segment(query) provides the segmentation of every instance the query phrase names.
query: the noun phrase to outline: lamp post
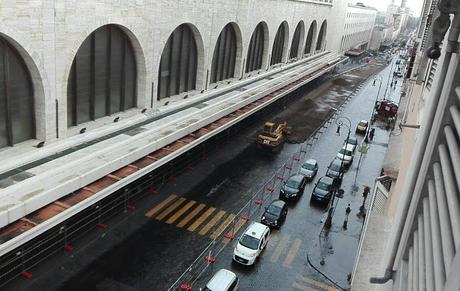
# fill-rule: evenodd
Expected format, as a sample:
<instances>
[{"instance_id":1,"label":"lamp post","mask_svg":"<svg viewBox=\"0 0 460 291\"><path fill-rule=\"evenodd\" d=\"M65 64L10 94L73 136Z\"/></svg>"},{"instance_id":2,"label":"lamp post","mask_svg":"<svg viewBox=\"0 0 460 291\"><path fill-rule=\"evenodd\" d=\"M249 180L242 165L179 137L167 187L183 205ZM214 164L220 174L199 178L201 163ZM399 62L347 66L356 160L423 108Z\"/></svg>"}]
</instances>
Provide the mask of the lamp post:
<instances>
[{"instance_id":1,"label":"lamp post","mask_svg":"<svg viewBox=\"0 0 460 291\"><path fill-rule=\"evenodd\" d=\"M340 134L340 128L344 126L348 129L348 132L347 137L345 143L345 149L347 148L351 131L351 120L348 118L343 116L339 116L336 120L337 128L337 133ZM341 160L341 169L339 179L342 179L343 177L343 170L344 154Z\"/></svg>"},{"instance_id":2,"label":"lamp post","mask_svg":"<svg viewBox=\"0 0 460 291\"><path fill-rule=\"evenodd\" d=\"M378 79L379 83L379 87L378 90L374 104L372 113L371 115L370 124L373 124L374 120L374 118L375 108L379 97L382 84L383 79L381 75L379 75L374 79L373 84L374 87L375 85L375 83Z\"/></svg>"},{"instance_id":3,"label":"lamp post","mask_svg":"<svg viewBox=\"0 0 460 291\"><path fill-rule=\"evenodd\" d=\"M338 189L338 185L337 184L335 179L333 187L334 187L332 194L332 197L330 205L331 205L328 211L328 215L324 225L325 228L329 230L332 225L332 218L334 211L334 204L335 198L339 193L339 198L343 197L344 191L343 189ZM336 119L337 129L337 133L341 134L340 133L340 128L343 126L347 127L348 131L347 137L345 143L345 150L346 150L348 143L351 131L351 121L350 119L346 117L341 116ZM344 154L341 160L341 166L338 179L341 180L343 179L344 165L343 166L344 161L344 157L345 155Z\"/></svg>"}]
</instances>

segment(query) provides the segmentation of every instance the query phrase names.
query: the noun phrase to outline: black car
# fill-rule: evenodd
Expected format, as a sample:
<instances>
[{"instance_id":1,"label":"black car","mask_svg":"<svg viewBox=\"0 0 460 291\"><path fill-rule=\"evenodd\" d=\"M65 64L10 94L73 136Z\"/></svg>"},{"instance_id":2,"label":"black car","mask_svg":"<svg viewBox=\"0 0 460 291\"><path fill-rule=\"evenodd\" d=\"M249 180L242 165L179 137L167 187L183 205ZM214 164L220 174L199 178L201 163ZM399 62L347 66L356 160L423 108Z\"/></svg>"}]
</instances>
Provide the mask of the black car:
<instances>
[{"instance_id":1,"label":"black car","mask_svg":"<svg viewBox=\"0 0 460 291\"><path fill-rule=\"evenodd\" d=\"M341 183L343 177L344 169L345 171L345 166L340 159L336 158L330 163L330 164L326 173L326 176L332 178L337 183Z\"/></svg>"},{"instance_id":2,"label":"black car","mask_svg":"<svg viewBox=\"0 0 460 291\"><path fill-rule=\"evenodd\" d=\"M281 200L275 200L270 203L270 204L266 209L262 216L261 221L264 224L270 227L275 227L279 228L284 222L285 221L288 210L287 206L285 202Z\"/></svg>"},{"instance_id":3,"label":"black car","mask_svg":"<svg viewBox=\"0 0 460 291\"><path fill-rule=\"evenodd\" d=\"M311 200L315 200L321 202L328 202L331 198L333 185L334 181L331 177L323 176L318 181L315 185L315 186L312 193Z\"/></svg>"},{"instance_id":4,"label":"black car","mask_svg":"<svg viewBox=\"0 0 460 291\"><path fill-rule=\"evenodd\" d=\"M280 191L279 199L283 200L292 199L299 199L301 195L302 195L306 184L306 177L300 174L296 174L292 176L288 178L288 179L283 186Z\"/></svg>"}]
</instances>

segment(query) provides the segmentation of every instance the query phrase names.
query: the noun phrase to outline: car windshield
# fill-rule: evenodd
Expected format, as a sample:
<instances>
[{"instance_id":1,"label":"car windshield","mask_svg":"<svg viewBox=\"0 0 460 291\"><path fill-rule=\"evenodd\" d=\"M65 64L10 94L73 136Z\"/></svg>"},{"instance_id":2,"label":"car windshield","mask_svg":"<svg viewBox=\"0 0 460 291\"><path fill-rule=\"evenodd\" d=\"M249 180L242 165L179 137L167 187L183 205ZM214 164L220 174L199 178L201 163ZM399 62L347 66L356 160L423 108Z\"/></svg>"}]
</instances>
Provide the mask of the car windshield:
<instances>
[{"instance_id":1,"label":"car windshield","mask_svg":"<svg viewBox=\"0 0 460 291\"><path fill-rule=\"evenodd\" d=\"M347 150L342 148L339 152L339 153L343 155L350 156L352 155L351 151Z\"/></svg>"},{"instance_id":2,"label":"car windshield","mask_svg":"<svg viewBox=\"0 0 460 291\"><path fill-rule=\"evenodd\" d=\"M322 181L319 181L317 185L318 188L322 190L328 191L329 189L329 184L326 183Z\"/></svg>"},{"instance_id":3,"label":"car windshield","mask_svg":"<svg viewBox=\"0 0 460 291\"><path fill-rule=\"evenodd\" d=\"M254 250L258 249L259 243L259 239L256 238L248 235L246 234L244 234L239 241L239 243L243 246L248 248Z\"/></svg>"},{"instance_id":4,"label":"car windshield","mask_svg":"<svg viewBox=\"0 0 460 291\"><path fill-rule=\"evenodd\" d=\"M359 125L364 127L367 126L367 122L365 122L361 121L360 123L359 121Z\"/></svg>"},{"instance_id":5,"label":"car windshield","mask_svg":"<svg viewBox=\"0 0 460 291\"><path fill-rule=\"evenodd\" d=\"M270 205L267 209L267 213L268 213L272 215L279 216L279 215L281 212L281 208L275 205Z\"/></svg>"},{"instance_id":6,"label":"car windshield","mask_svg":"<svg viewBox=\"0 0 460 291\"><path fill-rule=\"evenodd\" d=\"M333 171L339 172L341 167L341 164L339 163L333 163L332 165L331 163L330 169Z\"/></svg>"},{"instance_id":7,"label":"car windshield","mask_svg":"<svg viewBox=\"0 0 460 291\"><path fill-rule=\"evenodd\" d=\"M299 183L295 180L291 179L289 179L286 184L286 186L287 186L291 188L298 188Z\"/></svg>"},{"instance_id":8,"label":"car windshield","mask_svg":"<svg viewBox=\"0 0 460 291\"><path fill-rule=\"evenodd\" d=\"M345 140L345 143L354 145L358 145L356 144L358 143L356 138L350 138L347 140Z\"/></svg>"},{"instance_id":9,"label":"car windshield","mask_svg":"<svg viewBox=\"0 0 460 291\"><path fill-rule=\"evenodd\" d=\"M305 169L309 170L313 170L315 169L315 165L314 164L306 163L301 166Z\"/></svg>"}]
</instances>

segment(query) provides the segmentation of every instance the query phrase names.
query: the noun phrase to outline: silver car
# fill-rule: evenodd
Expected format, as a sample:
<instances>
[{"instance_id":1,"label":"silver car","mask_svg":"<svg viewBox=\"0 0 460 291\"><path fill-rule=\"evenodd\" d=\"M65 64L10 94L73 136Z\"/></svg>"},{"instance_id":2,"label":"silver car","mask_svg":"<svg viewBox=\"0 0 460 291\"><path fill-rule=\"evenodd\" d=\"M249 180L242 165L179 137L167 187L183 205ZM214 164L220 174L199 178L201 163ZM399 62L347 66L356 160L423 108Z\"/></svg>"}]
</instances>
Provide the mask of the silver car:
<instances>
[{"instance_id":1,"label":"silver car","mask_svg":"<svg viewBox=\"0 0 460 291\"><path fill-rule=\"evenodd\" d=\"M319 167L317 161L313 159L309 159L301 166L300 170L300 174L306 177L307 180L311 181L316 175L318 171Z\"/></svg>"}]
</instances>

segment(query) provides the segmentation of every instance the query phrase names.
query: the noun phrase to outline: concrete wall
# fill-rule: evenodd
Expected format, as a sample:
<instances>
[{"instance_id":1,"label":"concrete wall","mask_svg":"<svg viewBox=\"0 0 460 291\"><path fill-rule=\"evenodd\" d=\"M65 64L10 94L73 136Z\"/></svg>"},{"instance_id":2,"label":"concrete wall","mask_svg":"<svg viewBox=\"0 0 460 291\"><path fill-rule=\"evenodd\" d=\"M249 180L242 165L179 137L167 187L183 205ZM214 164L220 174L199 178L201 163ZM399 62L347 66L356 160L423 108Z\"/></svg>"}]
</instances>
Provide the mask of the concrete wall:
<instances>
[{"instance_id":1,"label":"concrete wall","mask_svg":"<svg viewBox=\"0 0 460 291\"><path fill-rule=\"evenodd\" d=\"M116 115L122 117L121 122L140 115L140 109L145 108L153 112L165 104L166 99L177 101L181 96L163 99L161 105L156 98L159 65L162 51L171 32L180 24L189 23L193 29L198 43L199 56L197 92L206 87L206 71L210 70L215 43L223 27L232 21L241 33L241 40L238 45L242 54L237 60L237 72L241 72L252 33L257 24L262 21L266 23L269 36L266 54L270 53L276 31L283 21L287 22L289 29L287 51L289 51L293 33L299 21L303 21L307 32L312 21L316 20L318 24L318 31L323 21L327 21L326 50L338 51L346 4L346 0L335 0L331 3L322 1L278 0L130 0L58 0L54 1L40 0L21 1L17 0L3 0L0 5L0 35L10 41L18 50L24 59L31 73L34 84L35 96L35 110L37 125L37 139L49 142L77 134L79 129L67 127L67 84L69 73L74 57L85 38L102 25L113 24L119 25L129 36L135 50L138 72L138 84L137 108ZM113 116L103 118L81 125L91 129L105 126L113 121ZM305 41L305 32L302 41L302 51ZM268 66L268 56L264 59Z\"/></svg>"}]
</instances>

